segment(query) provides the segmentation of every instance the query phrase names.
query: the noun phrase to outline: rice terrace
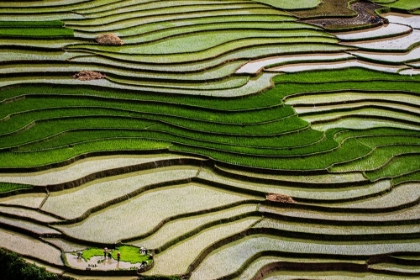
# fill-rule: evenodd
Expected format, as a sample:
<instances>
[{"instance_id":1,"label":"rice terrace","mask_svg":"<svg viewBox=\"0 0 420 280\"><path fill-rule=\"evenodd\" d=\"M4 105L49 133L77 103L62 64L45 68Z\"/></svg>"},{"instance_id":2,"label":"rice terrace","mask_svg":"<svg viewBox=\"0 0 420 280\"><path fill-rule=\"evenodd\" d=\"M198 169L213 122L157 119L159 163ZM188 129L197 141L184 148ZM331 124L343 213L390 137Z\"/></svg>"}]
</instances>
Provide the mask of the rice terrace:
<instances>
[{"instance_id":1,"label":"rice terrace","mask_svg":"<svg viewBox=\"0 0 420 280\"><path fill-rule=\"evenodd\" d=\"M17 253L27 261L63 277L79 279L183 279L200 280L245 279L262 280L297 279L420 279L420 1L414 0L13 0L0 3L0 249Z\"/></svg>"}]
</instances>

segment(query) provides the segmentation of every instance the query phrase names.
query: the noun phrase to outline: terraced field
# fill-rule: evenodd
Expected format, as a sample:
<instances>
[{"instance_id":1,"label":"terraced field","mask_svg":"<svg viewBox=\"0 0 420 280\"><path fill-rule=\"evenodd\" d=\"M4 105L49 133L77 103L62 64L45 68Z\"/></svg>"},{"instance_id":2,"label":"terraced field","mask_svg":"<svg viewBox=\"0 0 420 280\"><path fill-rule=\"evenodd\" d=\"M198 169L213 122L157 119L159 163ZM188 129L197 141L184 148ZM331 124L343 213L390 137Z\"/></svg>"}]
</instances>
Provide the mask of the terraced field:
<instances>
[{"instance_id":1,"label":"terraced field","mask_svg":"<svg viewBox=\"0 0 420 280\"><path fill-rule=\"evenodd\" d=\"M419 279L420 272L420 4L411 0L339 1L203 0L169 1L51 0L29 1L0 1L0 245L56 272L78 278L146 279L156 275L185 279ZM76 258L76 252L88 248L112 247L127 245L147 248L154 258L140 269L136 265L111 259L96 267ZM100 41L103 34L108 34L108 41Z\"/></svg>"}]
</instances>

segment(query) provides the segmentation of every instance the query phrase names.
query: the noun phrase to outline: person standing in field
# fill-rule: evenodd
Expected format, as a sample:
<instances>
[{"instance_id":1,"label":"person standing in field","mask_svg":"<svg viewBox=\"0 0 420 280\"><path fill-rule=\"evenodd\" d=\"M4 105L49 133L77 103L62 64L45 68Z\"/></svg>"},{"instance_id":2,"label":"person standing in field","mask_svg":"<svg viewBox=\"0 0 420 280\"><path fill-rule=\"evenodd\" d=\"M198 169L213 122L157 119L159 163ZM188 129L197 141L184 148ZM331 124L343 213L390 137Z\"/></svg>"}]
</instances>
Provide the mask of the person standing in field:
<instances>
[{"instance_id":1,"label":"person standing in field","mask_svg":"<svg viewBox=\"0 0 420 280\"><path fill-rule=\"evenodd\" d=\"M120 252L117 253L117 257L118 263L120 260L120 256L121 256Z\"/></svg>"}]
</instances>

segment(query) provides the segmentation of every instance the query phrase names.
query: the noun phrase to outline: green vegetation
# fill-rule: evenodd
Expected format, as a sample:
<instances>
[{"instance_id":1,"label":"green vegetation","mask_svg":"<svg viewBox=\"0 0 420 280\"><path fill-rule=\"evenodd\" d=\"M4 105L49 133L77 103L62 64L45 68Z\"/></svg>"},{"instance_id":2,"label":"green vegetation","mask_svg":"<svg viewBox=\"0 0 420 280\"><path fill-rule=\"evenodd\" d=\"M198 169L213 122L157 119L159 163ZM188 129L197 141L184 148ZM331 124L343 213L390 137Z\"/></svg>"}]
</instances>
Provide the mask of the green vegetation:
<instances>
[{"instance_id":1,"label":"green vegetation","mask_svg":"<svg viewBox=\"0 0 420 280\"><path fill-rule=\"evenodd\" d=\"M406 10L411 10L420 9L420 4L418 1L414 0L400 0L387 4L382 4L382 5L397 9Z\"/></svg>"},{"instance_id":2,"label":"green vegetation","mask_svg":"<svg viewBox=\"0 0 420 280\"><path fill-rule=\"evenodd\" d=\"M251 279L263 270L300 271L299 278L311 277L308 268L315 267L326 275L344 275L355 270L367 277L382 275L402 279L418 276L417 259L393 259L393 252L417 256L419 251L419 218L420 80L416 66L403 63L416 60L416 50L408 53L392 39L407 41L407 46L418 45L414 17L402 19L407 27L370 29L360 35L365 43L371 41L368 55L357 51L355 39L344 42L324 31L335 27L351 29L370 24L371 15L393 9L419 9L416 2L380 0L384 7L379 11L370 1L331 0L177 1L83 0L51 1L0 2L1 69L0 88L0 172L4 178L0 184L0 240L5 248L10 248L63 273L94 275L105 273L96 271L70 253L89 246L102 247L117 240L124 244L112 252L112 259L121 251L121 262L103 262L103 248L92 248L83 251L83 258L102 265L112 275L120 276L135 272L133 264L146 260L133 245L145 246L154 252L154 264L145 268L140 279ZM96 42L95 36L114 32L125 44L109 45ZM105 74L100 80L78 80L75 74L88 69ZM325 64L329 67L360 65L377 71L355 68L309 71ZM289 74L280 72L286 68L302 72ZM45 193L38 193L33 186L44 187ZM336 58L348 59L349 64L339 63ZM387 53L387 42L396 50ZM397 75L381 71L401 71Z\"/></svg>"},{"instance_id":3,"label":"green vegetation","mask_svg":"<svg viewBox=\"0 0 420 280\"><path fill-rule=\"evenodd\" d=\"M0 182L0 194L2 193L6 193L18 190L28 189L32 189L33 187L30 185L19 184L9 183Z\"/></svg>"},{"instance_id":4,"label":"green vegetation","mask_svg":"<svg viewBox=\"0 0 420 280\"><path fill-rule=\"evenodd\" d=\"M115 249L116 250L111 250L111 254L113 259L118 260L117 255L119 251L120 253L120 261L128 262L133 264L140 263L143 261L147 261L149 257L148 255L143 255L139 252L139 248L131 246L120 246ZM87 261L93 257L99 256L100 257L104 255L104 249L96 248L89 248L87 249L82 251L82 257ZM110 249L106 251L109 253Z\"/></svg>"},{"instance_id":5,"label":"green vegetation","mask_svg":"<svg viewBox=\"0 0 420 280\"><path fill-rule=\"evenodd\" d=\"M0 279L17 280L56 280L60 279L69 280L74 279L66 276L64 277L59 277L58 275L48 272L44 267L39 267L34 264L27 263L24 259L17 254L3 248L0 248L0 269L2 274Z\"/></svg>"},{"instance_id":6,"label":"green vegetation","mask_svg":"<svg viewBox=\"0 0 420 280\"><path fill-rule=\"evenodd\" d=\"M41 37L45 38L48 37L72 37L74 34L73 29L63 28L64 22L56 20L54 21L0 21L0 37L36 37L34 38Z\"/></svg>"}]
</instances>

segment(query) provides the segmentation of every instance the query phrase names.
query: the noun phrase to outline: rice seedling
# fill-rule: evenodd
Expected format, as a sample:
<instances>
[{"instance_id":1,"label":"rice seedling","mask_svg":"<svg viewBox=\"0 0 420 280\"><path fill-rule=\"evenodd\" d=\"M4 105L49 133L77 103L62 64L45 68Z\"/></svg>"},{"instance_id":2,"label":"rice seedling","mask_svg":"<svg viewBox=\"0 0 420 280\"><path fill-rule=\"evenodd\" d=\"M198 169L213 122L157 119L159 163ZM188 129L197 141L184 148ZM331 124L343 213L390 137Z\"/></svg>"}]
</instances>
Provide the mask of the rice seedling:
<instances>
[{"instance_id":1,"label":"rice seedling","mask_svg":"<svg viewBox=\"0 0 420 280\"><path fill-rule=\"evenodd\" d=\"M359 159L350 163L335 166L330 170L334 170L336 172L361 171L369 171L379 169L386 165L392 158L400 156L407 154L418 153L419 151L418 139L412 139L415 141L414 145L410 145L410 143L404 144L400 144L396 143L388 146L384 146L376 147L367 157Z\"/></svg>"},{"instance_id":2,"label":"rice seedling","mask_svg":"<svg viewBox=\"0 0 420 280\"><path fill-rule=\"evenodd\" d=\"M132 264L135 264L140 263L143 261L147 261L149 257L148 255L143 255L139 252L139 248L138 247L123 245L125 246L121 246L117 247L114 251L113 249L111 253L112 258L116 260L119 251L121 256L120 260L124 262L128 262ZM103 256L103 253L104 249L102 248L86 248L88 249L82 251L82 258L86 260L88 260L96 256Z\"/></svg>"},{"instance_id":3,"label":"rice seedling","mask_svg":"<svg viewBox=\"0 0 420 280\"><path fill-rule=\"evenodd\" d=\"M420 181L420 172L418 171L414 171L416 172L409 173L401 176L395 177L394 177L392 181L394 185L402 184L408 182L416 182Z\"/></svg>"},{"instance_id":4,"label":"rice seedling","mask_svg":"<svg viewBox=\"0 0 420 280\"><path fill-rule=\"evenodd\" d=\"M73 30L65 28L43 27L29 27L31 28L25 27L2 27L0 23L0 37L28 37L32 38L37 37L47 38L58 37L73 37Z\"/></svg>"},{"instance_id":5,"label":"rice seedling","mask_svg":"<svg viewBox=\"0 0 420 280\"><path fill-rule=\"evenodd\" d=\"M365 172L366 176L371 180L378 180L384 178L389 178L396 177L414 172L419 170L418 154L415 150L414 152L406 154L398 155L394 156L391 160L387 162L387 164L376 170L368 171Z\"/></svg>"},{"instance_id":6,"label":"rice seedling","mask_svg":"<svg viewBox=\"0 0 420 280\"><path fill-rule=\"evenodd\" d=\"M402 10L409 10L420 9L420 5L417 1L413 0L400 0L392 3L384 4L382 5Z\"/></svg>"},{"instance_id":7,"label":"rice seedling","mask_svg":"<svg viewBox=\"0 0 420 280\"><path fill-rule=\"evenodd\" d=\"M5 182L0 182L0 193L6 193L19 190L31 189L34 188L30 185L20 184ZM4 181L3 179L2 181Z\"/></svg>"},{"instance_id":8,"label":"rice seedling","mask_svg":"<svg viewBox=\"0 0 420 280\"><path fill-rule=\"evenodd\" d=\"M3 163L2 167L31 167L47 165L57 163L76 158L78 156L100 151L102 152L111 151L125 151L123 152L138 150L136 151L143 150L149 151L158 150L166 150L169 144L167 143L146 139L126 138L120 139L103 139L96 141L76 144L72 147L64 147L57 149L48 150L40 152L27 153L4 152L0 154L0 158Z\"/></svg>"}]
</instances>

